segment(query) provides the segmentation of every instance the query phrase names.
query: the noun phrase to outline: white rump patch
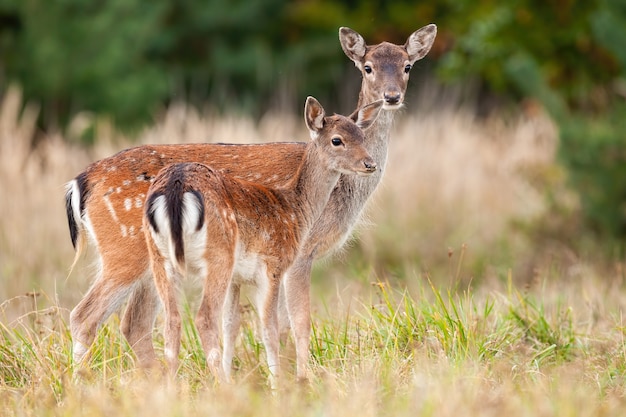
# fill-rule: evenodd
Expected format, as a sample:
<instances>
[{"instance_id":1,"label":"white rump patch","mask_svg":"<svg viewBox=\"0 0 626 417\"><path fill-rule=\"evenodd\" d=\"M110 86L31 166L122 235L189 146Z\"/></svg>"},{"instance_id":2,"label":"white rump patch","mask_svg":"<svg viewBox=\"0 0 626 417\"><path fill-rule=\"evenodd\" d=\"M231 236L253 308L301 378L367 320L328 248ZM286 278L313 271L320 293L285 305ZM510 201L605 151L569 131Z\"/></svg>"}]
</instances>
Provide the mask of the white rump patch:
<instances>
[{"instance_id":1,"label":"white rump patch","mask_svg":"<svg viewBox=\"0 0 626 417\"><path fill-rule=\"evenodd\" d=\"M200 219L201 207L201 203L194 194L190 192L186 192L183 196L183 229L186 233L190 233L195 231Z\"/></svg>"},{"instance_id":2,"label":"white rump patch","mask_svg":"<svg viewBox=\"0 0 626 417\"><path fill-rule=\"evenodd\" d=\"M151 211L158 230L158 234L151 225L149 227L152 238L161 254L166 257L170 256L170 259L175 259L173 251L173 245L170 244L171 240L170 222L167 216L167 210L165 202L165 196L161 195L155 198L151 207Z\"/></svg>"}]
</instances>

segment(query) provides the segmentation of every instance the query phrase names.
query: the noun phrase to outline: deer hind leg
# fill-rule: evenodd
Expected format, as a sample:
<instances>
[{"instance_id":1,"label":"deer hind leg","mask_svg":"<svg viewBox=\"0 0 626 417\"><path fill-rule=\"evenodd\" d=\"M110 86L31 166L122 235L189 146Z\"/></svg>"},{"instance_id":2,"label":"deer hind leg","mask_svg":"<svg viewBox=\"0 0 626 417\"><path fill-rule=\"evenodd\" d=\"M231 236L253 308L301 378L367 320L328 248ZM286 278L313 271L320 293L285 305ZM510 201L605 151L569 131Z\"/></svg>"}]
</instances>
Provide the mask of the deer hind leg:
<instances>
[{"instance_id":1,"label":"deer hind leg","mask_svg":"<svg viewBox=\"0 0 626 417\"><path fill-rule=\"evenodd\" d=\"M285 345L287 341L291 327L289 317L287 306L286 297L285 291L286 291L284 283L279 287L278 310L278 316L279 336L281 345Z\"/></svg>"},{"instance_id":2,"label":"deer hind leg","mask_svg":"<svg viewBox=\"0 0 626 417\"><path fill-rule=\"evenodd\" d=\"M239 303L240 295L240 285L232 283L228 289L224 303L222 320L223 334L223 349L222 366L226 382L231 382L232 362L234 355L234 348L240 326L240 307Z\"/></svg>"},{"instance_id":3,"label":"deer hind leg","mask_svg":"<svg viewBox=\"0 0 626 417\"><path fill-rule=\"evenodd\" d=\"M294 341L296 349L297 365L296 377L298 381L305 381L307 378L307 367L309 355L310 333L311 326L310 311L310 277L313 257L309 256L299 256L290 269L283 284L285 299L293 333Z\"/></svg>"},{"instance_id":4,"label":"deer hind leg","mask_svg":"<svg viewBox=\"0 0 626 417\"><path fill-rule=\"evenodd\" d=\"M232 277L234 265L234 253L229 250L212 247L207 251L209 255L205 267L206 271L202 298L196 318L196 325L205 353L209 367L219 381L225 381L226 377L223 371L222 356L220 345L220 338L221 316L226 296Z\"/></svg>"},{"instance_id":5,"label":"deer hind leg","mask_svg":"<svg viewBox=\"0 0 626 417\"><path fill-rule=\"evenodd\" d=\"M161 305L151 272L148 269L137 283L134 290L130 296L127 307L121 321L121 328L122 332L135 353L140 366L144 368L151 368L155 366L157 362L152 341L152 335L155 319L161 307Z\"/></svg>"},{"instance_id":6,"label":"deer hind leg","mask_svg":"<svg viewBox=\"0 0 626 417\"><path fill-rule=\"evenodd\" d=\"M279 375L279 337L278 314L278 301L280 286L280 279L282 275L282 271L268 271L266 276L258 284L258 301L259 311L262 333L262 338L265 348L270 376L270 385L272 389L276 389Z\"/></svg>"},{"instance_id":7,"label":"deer hind leg","mask_svg":"<svg viewBox=\"0 0 626 417\"><path fill-rule=\"evenodd\" d=\"M105 266L97 278L83 298L70 314L70 329L73 341L73 359L76 364L82 362L95 338L99 327L108 319L110 315L118 309L135 287L133 281L114 279L115 275Z\"/></svg>"},{"instance_id":8,"label":"deer hind leg","mask_svg":"<svg viewBox=\"0 0 626 417\"><path fill-rule=\"evenodd\" d=\"M151 256L153 263L152 268L154 275L154 280L159 297L164 307L165 313L164 340L165 343L164 350L170 376L176 375L179 365L179 357L181 338L181 332L182 321L178 306L178 290L177 285L181 280L181 275L175 271L171 264L166 267L164 258L154 252ZM170 269L170 274L166 273L166 268Z\"/></svg>"}]
</instances>

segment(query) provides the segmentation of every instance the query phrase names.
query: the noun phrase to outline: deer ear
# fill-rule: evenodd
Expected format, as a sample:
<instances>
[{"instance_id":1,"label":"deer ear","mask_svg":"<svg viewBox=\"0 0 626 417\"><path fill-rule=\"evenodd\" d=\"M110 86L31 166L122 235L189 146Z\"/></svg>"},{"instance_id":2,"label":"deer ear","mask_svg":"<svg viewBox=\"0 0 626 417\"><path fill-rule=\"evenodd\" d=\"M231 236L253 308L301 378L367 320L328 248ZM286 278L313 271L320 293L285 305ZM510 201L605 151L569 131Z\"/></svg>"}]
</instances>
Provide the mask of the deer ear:
<instances>
[{"instance_id":1,"label":"deer ear","mask_svg":"<svg viewBox=\"0 0 626 417\"><path fill-rule=\"evenodd\" d=\"M430 50L435 40L437 32L437 28L435 24L430 24L419 29L410 35L404 46L409 56L409 60L411 64L418 60L423 58Z\"/></svg>"},{"instance_id":2,"label":"deer ear","mask_svg":"<svg viewBox=\"0 0 626 417\"><path fill-rule=\"evenodd\" d=\"M315 139L318 135L320 130L323 128L324 124L325 111L319 102L313 97L309 96L306 101L305 106L304 116L306 125L309 130L312 139Z\"/></svg>"},{"instance_id":3,"label":"deer ear","mask_svg":"<svg viewBox=\"0 0 626 417\"><path fill-rule=\"evenodd\" d=\"M368 129L375 121L379 115L385 101L381 99L362 107L354 112L350 117L354 121L357 126L363 130Z\"/></svg>"},{"instance_id":4,"label":"deer ear","mask_svg":"<svg viewBox=\"0 0 626 417\"><path fill-rule=\"evenodd\" d=\"M344 52L355 64L359 69L366 52L366 43L362 36L350 28L344 27L339 28L339 37L341 46Z\"/></svg>"}]
</instances>

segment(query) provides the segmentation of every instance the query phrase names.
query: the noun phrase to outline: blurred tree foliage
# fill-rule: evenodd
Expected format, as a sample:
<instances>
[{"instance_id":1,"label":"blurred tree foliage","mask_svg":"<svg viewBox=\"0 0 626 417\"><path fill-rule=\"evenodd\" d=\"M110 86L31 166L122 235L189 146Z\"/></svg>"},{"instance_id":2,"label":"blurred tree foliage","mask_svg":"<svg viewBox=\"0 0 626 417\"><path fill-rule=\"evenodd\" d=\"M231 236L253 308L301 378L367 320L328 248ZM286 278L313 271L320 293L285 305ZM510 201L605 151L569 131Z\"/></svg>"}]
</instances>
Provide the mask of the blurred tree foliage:
<instances>
[{"instance_id":1,"label":"blurred tree foliage","mask_svg":"<svg viewBox=\"0 0 626 417\"><path fill-rule=\"evenodd\" d=\"M488 91L517 101L530 98L542 103L559 125L561 133L560 158L569 170L571 184L580 195L585 223L602 236L617 237L623 243L626 236L626 0L513 0L505 2L460 0L455 3L455 13L465 18L448 18L445 30L453 33L454 44L439 61L438 69L442 79L454 82L464 82L470 79L477 80Z\"/></svg>"},{"instance_id":2,"label":"blurred tree foliage","mask_svg":"<svg viewBox=\"0 0 626 417\"><path fill-rule=\"evenodd\" d=\"M78 112L85 110L111 118L119 127L133 127L148 122L159 108L170 101L181 99L200 106L209 103L215 107L259 115L269 108L299 109L305 95L312 94L329 104L355 103L357 74L342 53L337 38L338 26L349 26L360 32L370 43L386 40L402 44L410 33L429 22L438 23L439 36L426 61L421 63L419 73L432 67L442 82L479 84L481 95L496 96L513 104L531 98L545 106L562 128L562 161L570 168L572 181L581 195L589 223L602 232L626 237L626 136L624 124L626 109L626 0L426 0L349 0L341 2L325 0L106 0L0 0L0 92L10 81L22 85L26 98L42 103L42 127L63 126Z\"/></svg>"},{"instance_id":3,"label":"blurred tree foliage","mask_svg":"<svg viewBox=\"0 0 626 417\"><path fill-rule=\"evenodd\" d=\"M384 40L403 43L411 32L427 23L436 22L441 30L430 59L437 59L437 72L443 80L451 82L479 81L487 91L514 98L536 97L546 104L553 113L567 110L602 111L608 106L607 87L623 73L625 57L623 41L625 0L591 0L583 2L572 0L432 0L424 3L411 0L350 0L342 2L322 0L179 0L112 0L105 2L86 0L0 0L0 80L20 82L28 98L42 101L47 123L63 122L79 110L111 115L119 126L145 122L159 105L179 97L197 104L209 103L258 113L268 106L299 104L304 94L320 94L338 100L337 86L347 76L356 78L340 49L337 38L338 26L352 26L372 43Z\"/></svg>"}]
</instances>

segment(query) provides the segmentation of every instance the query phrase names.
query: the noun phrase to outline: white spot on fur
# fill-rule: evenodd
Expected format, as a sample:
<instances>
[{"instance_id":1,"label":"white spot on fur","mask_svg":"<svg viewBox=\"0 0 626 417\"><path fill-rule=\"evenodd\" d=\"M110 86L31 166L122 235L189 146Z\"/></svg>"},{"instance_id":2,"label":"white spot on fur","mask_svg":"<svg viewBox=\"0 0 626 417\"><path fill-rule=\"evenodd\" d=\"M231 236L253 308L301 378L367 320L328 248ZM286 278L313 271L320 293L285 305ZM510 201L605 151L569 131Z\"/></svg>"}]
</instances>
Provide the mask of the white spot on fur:
<instances>
[{"instance_id":1,"label":"white spot on fur","mask_svg":"<svg viewBox=\"0 0 626 417\"><path fill-rule=\"evenodd\" d=\"M132 202L130 198L126 198L124 201L124 206L126 211L130 211L132 207Z\"/></svg>"},{"instance_id":2,"label":"white spot on fur","mask_svg":"<svg viewBox=\"0 0 626 417\"><path fill-rule=\"evenodd\" d=\"M117 187L116 189L116 193L121 193L122 189L121 187Z\"/></svg>"},{"instance_id":3,"label":"white spot on fur","mask_svg":"<svg viewBox=\"0 0 626 417\"><path fill-rule=\"evenodd\" d=\"M130 226L129 230L129 234L131 237L135 235L135 226Z\"/></svg>"},{"instance_id":4,"label":"white spot on fur","mask_svg":"<svg viewBox=\"0 0 626 417\"><path fill-rule=\"evenodd\" d=\"M127 237L128 233L128 231L126 225L120 225L121 233L122 237Z\"/></svg>"},{"instance_id":5,"label":"white spot on fur","mask_svg":"<svg viewBox=\"0 0 626 417\"><path fill-rule=\"evenodd\" d=\"M119 223L119 220L116 213L115 209L112 204L110 200L108 195L103 197L104 202L113 220L117 223Z\"/></svg>"},{"instance_id":6,"label":"white spot on fur","mask_svg":"<svg viewBox=\"0 0 626 417\"><path fill-rule=\"evenodd\" d=\"M129 186L131 182L128 180L124 180L123 182L123 186Z\"/></svg>"},{"instance_id":7,"label":"white spot on fur","mask_svg":"<svg viewBox=\"0 0 626 417\"><path fill-rule=\"evenodd\" d=\"M141 208L143 205L143 199L139 197L136 197L135 200L135 207L137 208Z\"/></svg>"}]
</instances>

